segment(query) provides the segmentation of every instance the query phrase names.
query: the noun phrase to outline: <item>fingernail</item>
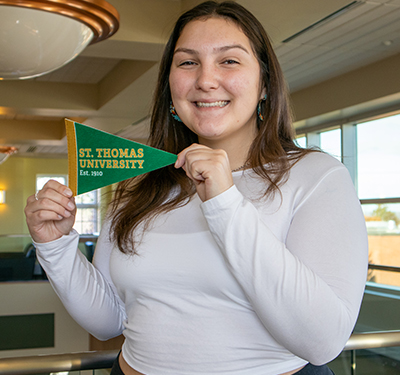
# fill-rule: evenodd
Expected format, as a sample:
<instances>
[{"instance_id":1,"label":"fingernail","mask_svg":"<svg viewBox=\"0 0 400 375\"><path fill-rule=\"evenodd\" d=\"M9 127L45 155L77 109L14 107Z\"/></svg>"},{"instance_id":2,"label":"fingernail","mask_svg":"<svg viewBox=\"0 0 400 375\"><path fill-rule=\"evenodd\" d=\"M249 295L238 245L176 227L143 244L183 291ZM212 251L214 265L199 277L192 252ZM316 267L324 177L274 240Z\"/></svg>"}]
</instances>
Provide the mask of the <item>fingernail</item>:
<instances>
[{"instance_id":1,"label":"fingernail","mask_svg":"<svg viewBox=\"0 0 400 375\"><path fill-rule=\"evenodd\" d=\"M67 206L69 206L67 207L73 210L75 207L73 203L72 202L68 202Z\"/></svg>"},{"instance_id":2,"label":"fingernail","mask_svg":"<svg viewBox=\"0 0 400 375\"><path fill-rule=\"evenodd\" d=\"M73 192L68 188L64 190L64 194L69 197L73 195Z\"/></svg>"}]
</instances>

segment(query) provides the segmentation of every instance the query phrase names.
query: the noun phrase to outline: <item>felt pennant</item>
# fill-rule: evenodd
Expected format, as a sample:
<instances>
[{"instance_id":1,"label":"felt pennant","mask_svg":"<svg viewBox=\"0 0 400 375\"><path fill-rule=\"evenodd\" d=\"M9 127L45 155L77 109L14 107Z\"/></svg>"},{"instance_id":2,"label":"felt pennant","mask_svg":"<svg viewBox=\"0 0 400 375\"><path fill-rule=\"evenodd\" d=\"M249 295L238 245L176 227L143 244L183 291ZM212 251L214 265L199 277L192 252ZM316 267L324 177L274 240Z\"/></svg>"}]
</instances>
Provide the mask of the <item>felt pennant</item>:
<instances>
[{"instance_id":1,"label":"felt pennant","mask_svg":"<svg viewBox=\"0 0 400 375\"><path fill-rule=\"evenodd\" d=\"M175 163L177 156L173 154L117 136L108 133L73 121L65 118L68 148L69 188L77 195L122 181L166 166Z\"/></svg>"}]
</instances>

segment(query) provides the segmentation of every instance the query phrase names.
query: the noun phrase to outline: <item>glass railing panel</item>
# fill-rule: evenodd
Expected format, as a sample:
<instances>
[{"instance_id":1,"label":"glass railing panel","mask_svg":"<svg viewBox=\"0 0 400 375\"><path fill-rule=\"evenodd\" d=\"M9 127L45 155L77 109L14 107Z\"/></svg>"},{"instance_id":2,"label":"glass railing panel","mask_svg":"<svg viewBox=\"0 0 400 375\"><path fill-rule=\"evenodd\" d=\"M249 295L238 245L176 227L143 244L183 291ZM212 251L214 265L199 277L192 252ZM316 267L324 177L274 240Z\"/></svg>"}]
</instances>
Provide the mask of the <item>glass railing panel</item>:
<instances>
[{"instance_id":1,"label":"glass railing panel","mask_svg":"<svg viewBox=\"0 0 400 375\"><path fill-rule=\"evenodd\" d=\"M351 352L346 351L348 352L343 352L335 359L329 363L328 364L329 368L336 374L334 375L351 375Z\"/></svg>"},{"instance_id":2,"label":"glass railing panel","mask_svg":"<svg viewBox=\"0 0 400 375\"><path fill-rule=\"evenodd\" d=\"M0 235L0 282L7 281L26 281L38 279L46 279L43 271L36 260L35 248L29 235L25 234L12 234L10 235Z\"/></svg>"},{"instance_id":3,"label":"glass railing panel","mask_svg":"<svg viewBox=\"0 0 400 375\"><path fill-rule=\"evenodd\" d=\"M36 259L36 251L29 234L0 234L0 282L17 281L46 280L47 278L43 270ZM97 235L81 235L78 247L85 256L91 261L93 257L94 250L97 239Z\"/></svg>"},{"instance_id":4,"label":"glass railing panel","mask_svg":"<svg viewBox=\"0 0 400 375\"><path fill-rule=\"evenodd\" d=\"M400 287L400 267L381 266L377 265L370 265L368 273L368 280L377 284L390 285Z\"/></svg>"},{"instance_id":5,"label":"glass railing panel","mask_svg":"<svg viewBox=\"0 0 400 375\"><path fill-rule=\"evenodd\" d=\"M341 353L335 360L328 364L332 371L337 375L396 375L400 374L400 358L399 356L400 352L399 348L381 348L379 349L363 349L352 351L346 351Z\"/></svg>"},{"instance_id":6,"label":"glass railing panel","mask_svg":"<svg viewBox=\"0 0 400 375\"><path fill-rule=\"evenodd\" d=\"M396 286L379 284L367 281L360 312L354 332L357 333L383 331L391 331L400 329L399 310L400 312L400 288Z\"/></svg>"},{"instance_id":7,"label":"glass railing panel","mask_svg":"<svg viewBox=\"0 0 400 375\"><path fill-rule=\"evenodd\" d=\"M334 360L327 365L333 370L336 375L385 375L400 374L400 331L394 331L376 332L352 335L346 346L345 350Z\"/></svg>"}]
</instances>

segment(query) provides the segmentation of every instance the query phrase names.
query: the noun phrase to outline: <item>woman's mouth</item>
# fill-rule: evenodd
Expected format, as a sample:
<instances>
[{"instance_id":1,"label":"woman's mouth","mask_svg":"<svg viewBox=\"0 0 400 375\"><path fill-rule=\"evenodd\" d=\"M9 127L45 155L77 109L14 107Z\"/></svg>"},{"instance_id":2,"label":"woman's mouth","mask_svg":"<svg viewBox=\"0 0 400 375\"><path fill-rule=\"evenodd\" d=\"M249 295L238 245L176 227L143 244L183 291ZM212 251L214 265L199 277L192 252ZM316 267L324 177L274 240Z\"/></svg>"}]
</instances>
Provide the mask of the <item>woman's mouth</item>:
<instances>
[{"instance_id":1,"label":"woman's mouth","mask_svg":"<svg viewBox=\"0 0 400 375\"><path fill-rule=\"evenodd\" d=\"M199 107L219 107L221 108L226 106L229 102L230 101L217 101L215 102L195 102L196 106Z\"/></svg>"}]
</instances>

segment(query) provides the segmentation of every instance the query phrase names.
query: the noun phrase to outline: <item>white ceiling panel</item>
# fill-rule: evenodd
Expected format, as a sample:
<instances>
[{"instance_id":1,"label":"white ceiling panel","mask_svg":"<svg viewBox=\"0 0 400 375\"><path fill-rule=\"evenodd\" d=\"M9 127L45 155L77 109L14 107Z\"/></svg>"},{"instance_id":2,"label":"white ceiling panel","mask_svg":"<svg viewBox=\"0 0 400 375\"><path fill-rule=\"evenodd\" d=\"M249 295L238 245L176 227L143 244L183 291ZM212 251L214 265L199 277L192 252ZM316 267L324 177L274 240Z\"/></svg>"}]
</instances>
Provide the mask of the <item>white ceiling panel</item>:
<instances>
[{"instance_id":1,"label":"white ceiling panel","mask_svg":"<svg viewBox=\"0 0 400 375\"><path fill-rule=\"evenodd\" d=\"M366 30L372 30L367 27L372 20L371 19L373 13L376 13L378 7L372 12L367 12L359 16L355 16L355 18L351 21L346 22L342 24L338 27L331 28L327 26L327 30L322 33L315 38L309 41L308 43L318 45L323 45L328 46L332 48L337 48L347 43L352 40L356 39Z\"/></svg>"},{"instance_id":2,"label":"white ceiling panel","mask_svg":"<svg viewBox=\"0 0 400 375\"><path fill-rule=\"evenodd\" d=\"M295 72L287 77L287 79L290 83L290 88L293 90L297 89L298 90L309 86L310 83L317 84L340 75L351 71L360 67L376 61L376 55L375 51L366 51L362 52L358 51L349 51L349 53L344 55L339 55L334 59L332 59L329 70L327 70L325 65L322 63L303 69L299 74L299 71ZM383 56L388 57L392 54L386 56L382 54ZM344 64L347 68L343 68Z\"/></svg>"},{"instance_id":3,"label":"white ceiling panel","mask_svg":"<svg viewBox=\"0 0 400 375\"><path fill-rule=\"evenodd\" d=\"M339 35L345 35L349 30L347 29L348 25L352 25L358 18L381 5L375 4L371 4L363 2L358 2L338 15L333 12L332 17L328 17L315 25L303 31L298 35L293 36L289 43L296 44L313 44L320 45L325 43L334 38ZM316 43L316 40L320 38L322 43Z\"/></svg>"},{"instance_id":4,"label":"white ceiling panel","mask_svg":"<svg viewBox=\"0 0 400 375\"><path fill-rule=\"evenodd\" d=\"M279 49L276 51L279 56L279 60L281 64L296 62L298 63L300 60L304 60L306 58L311 59L315 57L316 55L321 53L321 50L325 49L318 46L308 44L298 45L292 45L289 43L287 52L281 55L281 50Z\"/></svg>"},{"instance_id":5,"label":"white ceiling panel","mask_svg":"<svg viewBox=\"0 0 400 375\"><path fill-rule=\"evenodd\" d=\"M399 7L382 5L377 7L373 10L358 17L351 22L346 23L339 29L332 30L324 35L324 36L311 41L312 44L324 45L333 48L340 48L349 43L353 43L353 45L357 45L357 40L363 39L364 46L368 46L368 38L370 38L387 24L395 21L398 17Z\"/></svg>"},{"instance_id":6,"label":"white ceiling panel","mask_svg":"<svg viewBox=\"0 0 400 375\"><path fill-rule=\"evenodd\" d=\"M303 32L286 43L281 43L276 49L277 54L280 61L291 90L295 91L357 68L396 54L400 52L400 7L394 3L384 4L377 2L359 2L356 6Z\"/></svg>"}]
</instances>

